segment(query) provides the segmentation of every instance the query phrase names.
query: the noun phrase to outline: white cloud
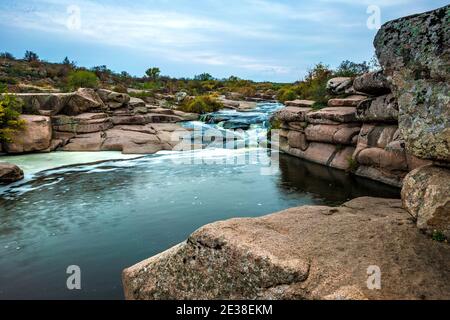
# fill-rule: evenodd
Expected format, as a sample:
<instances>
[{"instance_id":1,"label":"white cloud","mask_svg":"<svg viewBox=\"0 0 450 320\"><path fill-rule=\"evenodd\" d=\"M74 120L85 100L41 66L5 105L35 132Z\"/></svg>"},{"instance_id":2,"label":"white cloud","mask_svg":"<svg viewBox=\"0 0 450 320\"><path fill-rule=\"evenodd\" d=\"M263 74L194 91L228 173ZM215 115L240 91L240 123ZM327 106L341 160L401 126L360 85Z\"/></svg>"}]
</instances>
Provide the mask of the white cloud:
<instances>
[{"instance_id":1,"label":"white cloud","mask_svg":"<svg viewBox=\"0 0 450 320\"><path fill-rule=\"evenodd\" d=\"M255 58L223 53L209 50L205 51L201 48L216 48L218 43L223 42L221 36L235 37L240 39L265 40L269 41L285 36L272 32L266 25L249 24L243 23L239 25L216 19L177 12L152 10L133 7L123 7L103 5L89 0L69 1L42 0L36 2L32 9L13 15L9 12L0 12L0 19L18 27L49 33L57 33L88 41L109 45L125 47L143 52L151 52L170 60L214 66L232 66L253 71L263 72L286 73L287 68L276 63ZM71 17L67 12L68 6L80 8L80 21L76 28L68 28L68 21Z\"/></svg>"}]
</instances>

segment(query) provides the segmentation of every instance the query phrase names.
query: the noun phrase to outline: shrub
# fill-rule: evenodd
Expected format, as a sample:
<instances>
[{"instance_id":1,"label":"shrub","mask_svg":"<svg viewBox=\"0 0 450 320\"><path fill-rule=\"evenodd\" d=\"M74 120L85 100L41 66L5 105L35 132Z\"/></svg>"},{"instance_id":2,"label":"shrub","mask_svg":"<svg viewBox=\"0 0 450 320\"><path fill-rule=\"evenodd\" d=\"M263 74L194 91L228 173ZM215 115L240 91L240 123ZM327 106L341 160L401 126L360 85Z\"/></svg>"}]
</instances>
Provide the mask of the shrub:
<instances>
[{"instance_id":1,"label":"shrub","mask_svg":"<svg viewBox=\"0 0 450 320\"><path fill-rule=\"evenodd\" d=\"M28 49L25 53L24 60L26 60L28 62L39 61L39 58L37 54L31 51L28 51Z\"/></svg>"},{"instance_id":2,"label":"shrub","mask_svg":"<svg viewBox=\"0 0 450 320\"><path fill-rule=\"evenodd\" d=\"M355 77L362 74L370 71L370 65L365 61L361 63L356 63L348 60L344 60L339 66L336 71L334 75L337 77Z\"/></svg>"},{"instance_id":3,"label":"shrub","mask_svg":"<svg viewBox=\"0 0 450 320\"><path fill-rule=\"evenodd\" d=\"M434 230L432 235L432 239L435 241L440 242L445 242L447 240L445 236L441 231L435 230Z\"/></svg>"},{"instance_id":4,"label":"shrub","mask_svg":"<svg viewBox=\"0 0 450 320\"><path fill-rule=\"evenodd\" d=\"M13 134L20 130L24 128L25 122L19 119L21 113L22 107L22 103L18 100L13 95L5 94L0 95L0 142L11 142L12 140Z\"/></svg>"},{"instance_id":5,"label":"shrub","mask_svg":"<svg viewBox=\"0 0 450 320\"><path fill-rule=\"evenodd\" d=\"M185 102L178 108L181 110L187 112L197 113L201 114L218 111L223 108L223 104L218 101L214 96L210 95L202 95L204 96L199 96L192 98L185 99Z\"/></svg>"},{"instance_id":6,"label":"shrub","mask_svg":"<svg viewBox=\"0 0 450 320\"><path fill-rule=\"evenodd\" d=\"M350 157L347 158L348 166L347 172L351 173L355 173L358 170L359 164L356 159L350 156Z\"/></svg>"},{"instance_id":7,"label":"shrub","mask_svg":"<svg viewBox=\"0 0 450 320\"><path fill-rule=\"evenodd\" d=\"M71 71L68 77L68 85L73 89L77 89L82 87L85 88L94 88L98 86L99 81L95 73L89 71L84 70L80 70L76 71Z\"/></svg>"},{"instance_id":8,"label":"shrub","mask_svg":"<svg viewBox=\"0 0 450 320\"><path fill-rule=\"evenodd\" d=\"M283 88L278 91L277 98L279 101L283 103L287 101L291 101L297 99L297 94L293 88Z\"/></svg>"},{"instance_id":9,"label":"shrub","mask_svg":"<svg viewBox=\"0 0 450 320\"><path fill-rule=\"evenodd\" d=\"M159 78L160 74L160 69L156 67L153 67L146 70L146 75L151 79L149 80L155 81Z\"/></svg>"},{"instance_id":10,"label":"shrub","mask_svg":"<svg viewBox=\"0 0 450 320\"><path fill-rule=\"evenodd\" d=\"M11 53L7 52L4 52L0 53L0 58L8 60L15 60L14 56Z\"/></svg>"}]
</instances>

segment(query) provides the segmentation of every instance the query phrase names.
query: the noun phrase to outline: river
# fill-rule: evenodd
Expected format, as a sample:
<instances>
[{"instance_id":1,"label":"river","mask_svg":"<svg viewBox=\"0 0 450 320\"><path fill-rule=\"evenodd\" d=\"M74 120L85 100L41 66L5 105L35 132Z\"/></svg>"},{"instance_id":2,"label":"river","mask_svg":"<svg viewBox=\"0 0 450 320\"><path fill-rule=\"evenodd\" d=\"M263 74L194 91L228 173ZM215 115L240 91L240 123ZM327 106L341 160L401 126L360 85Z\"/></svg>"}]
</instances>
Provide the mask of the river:
<instances>
[{"instance_id":1,"label":"river","mask_svg":"<svg viewBox=\"0 0 450 320\"><path fill-rule=\"evenodd\" d=\"M185 123L186 128L201 127L200 134L210 129L237 135L235 141L244 140L244 147L225 149L217 141L205 149L185 152L163 152L142 157L124 156L119 153L67 153L35 154L16 157L0 157L0 161L9 161L22 165L27 173L25 180L0 189L0 299L123 299L120 273L123 269L160 252L186 239L189 234L207 223L235 217L256 217L295 206L311 204L338 205L350 199L361 196L399 197L399 190L373 181L353 177L343 172L267 150L264 145L269 115L281 105L263 103L253 112L222 111L202 119L208 123L199 122ZM81 290L67 290L67 266L76 265L81 269ZM231 128L244 128L245 132L231 133ZM267 171L269 164L275 169Z\"/></svg>"}]
</instances>

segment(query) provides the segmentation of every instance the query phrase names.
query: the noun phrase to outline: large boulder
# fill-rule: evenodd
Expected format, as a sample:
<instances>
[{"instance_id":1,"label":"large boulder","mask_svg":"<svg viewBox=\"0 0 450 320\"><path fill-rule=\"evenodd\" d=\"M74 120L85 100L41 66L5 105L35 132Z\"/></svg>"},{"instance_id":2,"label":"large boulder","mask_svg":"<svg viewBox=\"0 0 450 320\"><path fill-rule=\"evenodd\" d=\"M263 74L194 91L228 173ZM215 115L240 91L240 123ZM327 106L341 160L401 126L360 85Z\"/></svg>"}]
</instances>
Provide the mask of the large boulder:
<instances>
[{"instance_id":1,"label":"large boulder","mask_svg":"<svg viewBox=\"0 0 450 320\"><path fill-rule=\"evenodd\" d=\"M394 141L400 141L398 135L399 133L397 125L379 124L369 124L365 123L361 128L358 138L357 142L357 146L356 153L358 153L363 149L376 147L377 148L386 148L388 144Z\"/></svg>"},{"instance_id":2,"label":"large boulder","mask_svg":"<svg viewBox=\"0 0 450 320\"><path fill-rule=\"evenodd\" d=\"M344 170L350 169L352 156L356 148L349 146L341 146L327 143L311 142L309 143L305 142L306 149L298 148L292 147L293 143L288 140L286 145L282 138L280 141L280 150L296 157L326 166Z\"/></svg>"},{"instance_id":3,"label":"large boulder","mask_svg":"<svg viewBox=\"0 0 450 320\"><path fill-rule=\"evenodd\" d=\"M309 107L285 107L275 113L275 117L281 121L286 122L304 122L306 119L306 115L313 110Z\"/></svg>"},{"instance_id":4,"label":"large boulder","mask_svg":"<svg viewBox=\"0 0 450 320\"><path fill-rule=\"evenodd\" d=\"M8 153L24 153L44 150L49 149L52 138L52 127L50 118L46 116L28 115L21 115L20 119L25 121L24 129L16 133L13 138L11 143L4 143L4 150Z\"/></svg>"},{"instance_id":5,"label":"large boulder","mask_svg":"<svg viewBox=\"0 0 450 320\"><path fill-rule=\"evenodd\" d=\"M78 135L70 139L65 146L61 148L64 151L102 151L102 146L105 140L105 132L96 132L94 133L90 133Z\"/></svg>"},{"instance_id":6,"label":"large boulder","mask_svg":"<svg viewBox=\"0 0 450 320\"><path fill-rule=\"evenodd\" d=\"M102 145L101 149L105 151L121 151L125 154L152 154L162 150L172 150L171 146L165 143L161 142L157 135L131 130L125 127L126 128L113 129L106 131L105 140Z\"/></svg>"},{"instance_id":7,"label":"large boulder","mask_svg":"<svg viewBox=\"0 0 450 320\"><path fill-rule=\"evenodd\" d=\"M376 96L387 94L391 92L390 85L388 79L384 75L382 71L377 71L373 72L366 73L360 76L356 77L353 83L354 88L356 91Z\"/></svg>"},{"instance_id":8,"label":"large boulder","mask_svg":"<svg viewBox=\"0 0 450 320\"><path fill-rule=\"evenodd\" d=\"M364 122L398 122L398 104L396 99L393 94L389 94L381 96L375 98L367 99L360 102L357 107L357 118Z\"/></svg>"},{"instance_id":9,"label":"large boulder","mask_svg":"<svg viewBox=\"0 0 450 320\"><path fill-rule=\"evenodd\" d=\"M0 162L0 184L7 184L15 182L23 179L24 178L24 174L22 170L17 166L13 164L5 162Z\"/></svg>"},{"instance_id":10,"label":"large boulder","mask_svg":"<svg viewBox=\"0 0 450 320\"><path fill-rule=\"evenodd\" d=\"M347 77L335 77L337 78L333 78L328 81L326 87L329 92L336 95L344 94L345 93L350 91L348 90L351 90L353 83L353 78Z\"/></svg>"},{"instance_id":11,"label":"large boulder","mask_svg":"<svg viewBox=\"0 0 450 320\"><path fill-rule=\"evenodd\" d=\"M308 141L322 142L336 144L356 144L356 141L361 128L360 124L349 123L349 124L332 125L322 124L314 125L309 125L305 130L306 137Z\"/></svg>"},{"instance_id":12,"label":"large boulder","mask_svg":"<svg viewBox=\"0 0 450 320\"><path fill-rule=\"evenodd\" d=\"M97 92L102 101L110 108L112 109L116 109L122 107L127 104L130 100L130 96L128 94L116 92L110 90L102 89L98 89Z\"/></svg>"},{"instance_id":13,"label":"large boulder","mask_svg":"<svg viewBox=\"0 0 450 320\"><path fill-rule=\"evenodd\" d=\"M62 114L69 115L77 115L82 113L91 112L99 112L104 111L105 107L103 102L98 95L94 89L84 88L80 88L75 92L71 94L69 98L61 112Z\"/></svg>"},{"instance_id":14,"label":"large boulder","mask_svg":"<svg viewBox=\"0 0 450 320\"><path fill-rule=\"evenodd\" d=\"M72 95L72 93L18 93L14 95L23 102L23 107L22 111L26 114L41 115L50 116L55 115L61 112Z\"/></svg>"},{"instance_id":15,"label":"large boulder","mask_svg":"<svg viewBox=\"0 0 450 320\"><path fill-rule=\"evenodd\" d=\"M60 132L72 132L76 134L89 133L104 131L108 129L112 128L113 124L110 118L104 113L84 113L77 116L69 116L61 115L52 117L53 129Z\"/></svg>"},{"instance_id":16,"label":"large boulder","mask_svg":"<svg viewBox=\"0 0 450 320\"><path fill-rule=\"evenodd\" d=\"M450 169L446 168L431 166L424 166L409 173L405 179L402 191L402 196L404 208L417 220L417 224L419 228L426 231L431 234L437 232L441 232L450 240Z\"/></svg>"},{"instance_id":17,"label":"large boulder","mask_svg":"<svg viewBox=\"0 0 450 320\"><path fill-rule=\"evenodd\" d=\"M433 241L418 231L407 212L401 208L401 200L369 198L358 198L336 208L321 206L307 206L290 209L264 217L236 219L214 223L203 227L194 233L184 242L160 254L124 270L122 277L125 298L136 300L197 299L213 300L218 299L379 299L450 299L450 270L447 265L450 260L450 246ZM381 290L371 290L370 284L374 284L369 277L376 270L380 270Z\"/></svg>"},{"instance_id":18,"label":"large boulder","mask_svg":"<svg viewBox=\"0 0 450 320\"><path fill-rule=\"evenodd\" d=\"M402 171L408 171L408 165L405 152L404 150L389 150L378 148L368 148L363 150L358 154L357 159L358 163L367 166L372 166L380 168L391 171L399 170Z\"/></svg>"},{"instance_id":19,"label":"large boulder","mask_svg":"<svg viewBox=\"0 0 450 320\"><path fill-rule=\"evenodd\" d=\"M303 132L295 131L289 131L287 135L288 143L290 147L300 149L304 151L308 148L308 143L305 135Z\"/></svg>"},{"instance_id":20,"label":"large boulder","mask_svg":"<svg viewBox=\"0 0 450 320\"><path fill-rule=\"evenodd\" d=\"M58 114L73 115L77 115L81 113L104 110L105 106L97 93L94 89L84 88L80 88L76 92L66 93L22 93L14 94L24 102L23 111L26 114L53 116Z\"/></svg>"},{"instance_id":21,"label":"large boulder","mask_svg":"<svg viewBox=\"0 0 450 320\"><path fill-rule=\"evenodd\" d=\"M449 70L450 66L450 5L436 10L391 21L382 26L377 35L374 42L378 58L386 76L392 81L392 89L399 102L399 124L409 152L417 157L442 161L450 161L450 74Z\"/></svg>"}]
</instances>

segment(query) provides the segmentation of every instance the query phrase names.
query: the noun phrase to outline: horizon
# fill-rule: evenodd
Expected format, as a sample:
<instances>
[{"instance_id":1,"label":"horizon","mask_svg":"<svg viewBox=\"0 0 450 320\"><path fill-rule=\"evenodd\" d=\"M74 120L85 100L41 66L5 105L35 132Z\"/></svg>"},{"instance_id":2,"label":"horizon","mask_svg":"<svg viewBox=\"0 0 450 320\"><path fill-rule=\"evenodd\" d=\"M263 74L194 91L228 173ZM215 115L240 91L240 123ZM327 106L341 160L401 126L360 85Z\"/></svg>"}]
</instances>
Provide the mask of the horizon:
<instances>
[{"instance_id":1,"label":"horizon","mask_svg":"<svg viewBox=\"0 0 450 320\"><path fill-rule=\"evenodd\" d=\"M61 62L66 56L78 66L88 68L103 65L118 73L125 71L140 78L148 67L160 67L162 75L174 78L189 78L202 73L209 73L216 78L221 79L233 76L258 82L292 83L303 78L309 68L320 62L335 68L345 59L357 62L370 61L374 54L372 42L378 26L370 25L378 7L380 15L380 24L393 19L434 9L445 5L446 1L403 0L387 1L321 0L316 3L297 2L292 0L280 1L258 0L230 1L225 8L219 1L203 0L194 4L179 0L172 1L154 0L139 4L121 3L116 0L103 0L95 2L91 0L27 0L0 4L3 31L0 35L0 41L6 45L2 51L10 52L17 58L22 58L26 50L36 52L42 60L54 63Z\"/></svg>"}]
</instances>

